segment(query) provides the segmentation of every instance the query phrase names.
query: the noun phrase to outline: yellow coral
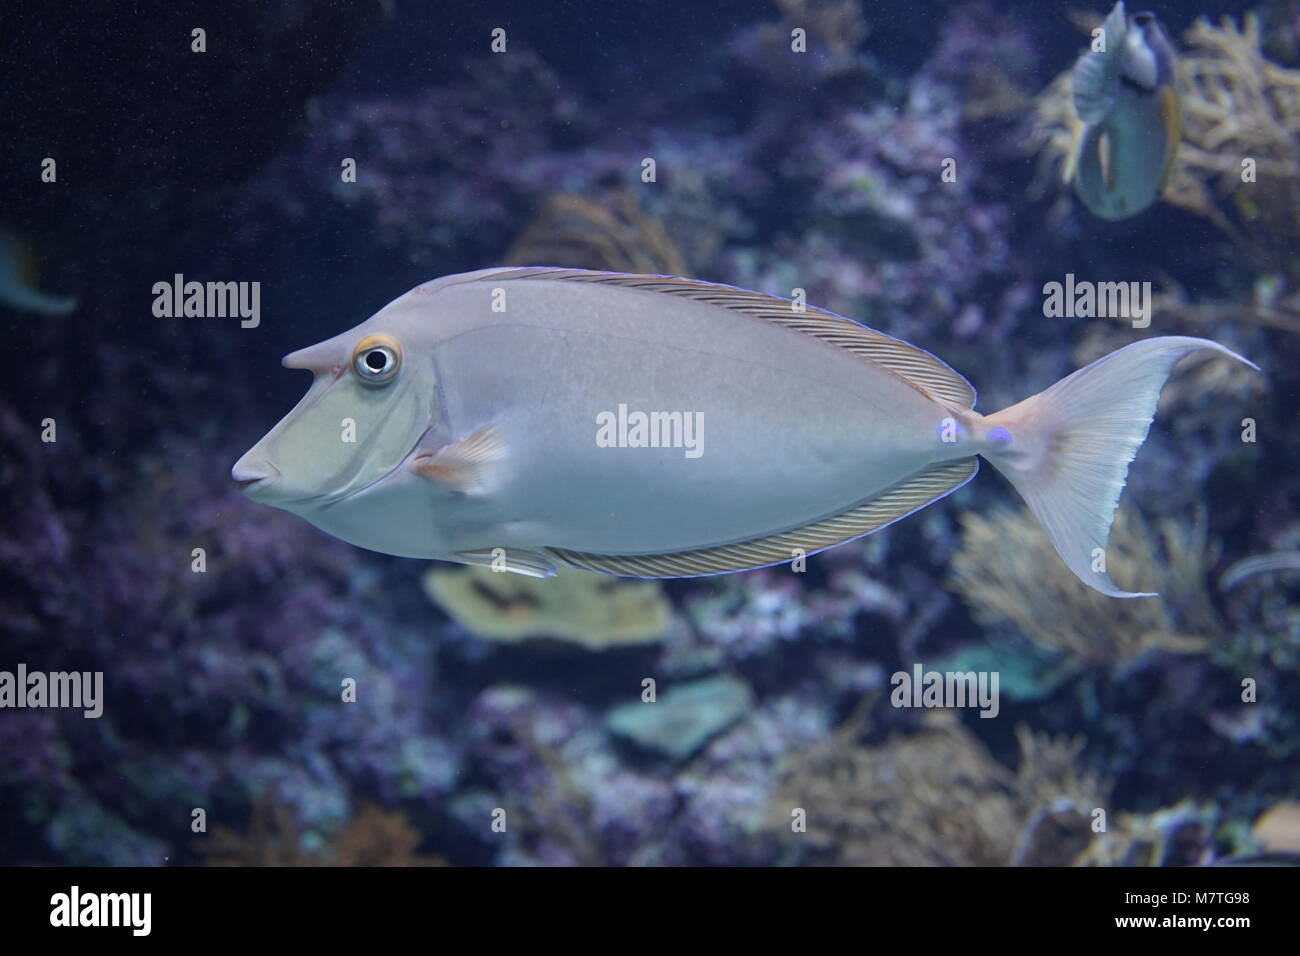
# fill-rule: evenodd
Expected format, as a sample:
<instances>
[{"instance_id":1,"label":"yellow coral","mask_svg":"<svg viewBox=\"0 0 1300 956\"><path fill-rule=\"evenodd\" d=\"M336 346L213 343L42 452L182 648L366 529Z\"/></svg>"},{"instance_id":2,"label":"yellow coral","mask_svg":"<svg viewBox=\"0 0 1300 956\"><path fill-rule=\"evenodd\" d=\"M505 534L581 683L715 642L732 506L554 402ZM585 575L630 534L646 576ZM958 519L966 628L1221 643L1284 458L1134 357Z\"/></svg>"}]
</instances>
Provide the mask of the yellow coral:
<instances>
[{"instance_id":1,"label":"yellow coral","mask_svg":"<svg viewBox=\"0 0 1300 956\"><path fill-rule=\"evenodd\" d=\"M573 642L593 650L651 642L663 636L670 623L670 607L658 582L618 579L562 567L550 578L534 578L477 567L462 569L436 568L427 574L423 583L430 598L473 634L489 639L512 642L529 638L546 637Z\"/></svg>"},{"instance_id":2,"label":"yellow coral","mask_svg":"<svg viewBox=\"0 0 1300 956\"><path fill-rule=\"evenodd\" d=\"M1093 808L1104 803L1111 785L1096 775L1077 769L1083 741L1053 738L1016 727L1022 758L1016 775L993 758L982 742L948 712L933 712L921 732L894 737L875 747L857 743L862 716L851 718L826 741L784 759L769 810L773 826L790 831L794 846L803 849L812 861L840 865L1067 865L1090 844ZM806 832L790 830L794 811L803 810Z\"/></svg>"},{"instance_id":3,"label":"yellow coral","mask_svg":"<svg viewBox=\"0 0 1300 956\"><path fill-rule=\"evenodd\" d=\"M1078 120L1073 108L1071 71L1065 71L1057 76L1035 99L1033 104L1034 116L1029 137L1026 141L1026 151L1038 156L1038 174L1031 191L1038 195L1045 190L1047 181L1055 180L1064 186L1067 178Z\"/></svg>"},{"instance_id":4,"label":"yellow coral","mask_svg":"<svg viewBox=\"0 0 1300 956\"><path fill-rule=\"evenodd\" d=\"M1294 267L1287 251L1300 237L1300 73L1267 60L1262 51L1257 16L1247 13L1240 28L1226 16L1216 28L1202 17L1184 36L1190 50L1179 59L1179 77L1183 100L1184 138L1166 196L1170 202L1206 216L1244 247L1263 269ZM1243 176L1243 163L1254 163L1255 181L1247 182Z\"/></svg>"},{"instance_id":5,"label":"yellow coral","mask_svg":"<svg viewBox=\"0 0 1300 956\"><path fill-rule=\"evenodd\" d=\"M625 189L613 193L604 203L581 196L564 194L552 196L546 201L535 219L516 240L504 256L504 264L527 266L542 265L649 274L686 275L688 267L677 247L657 220L641 211L634 197Z\"/></svg>"},{"instance_id":6,"label":"yellow coral","mask_svg":"<svg viewBox=\"0 0 1300 956\"><path fill-rule=\"evenodd\" d=\"M895 736L874 747L859 743L870 698L829 739L783 759L769 809L770 826L782 832L803 861L843 865L955 865L1156 866L1206 862L1212 856L1217 814L1212 806L1187 801L1149 813L1098 813L1110 803L1111 781L1081 764L1083 738L1054 737L1019 725L1014 729L1021 753L1015 775L993 758L980 740L949 712L931 712L920 732ZM1277 845L1293 845L1297 804L1287 804L1284 824L1268 823ZM807 828L802 832L790 825L800 809Z\"/></svg>"},{"instance_id":7,"label":"yellow coral","mask_svg":"<svg viewBox=\"0 0 1300 956\"><path fill-rule=\"evenodd\" d=\"M1283 801L1272 806L1256 820L1251 829L1251 835L1260 845L1262 850L1267 853L1289 853L1300 854L1300 801Z\"/></svg>"},{"instance_id":8,"label":"yellow coral","mask_svg":"<svg viewBox=\"0 0 1300 956\"><path fill-rule=\"evenodd\" d=\"M960 723L950 722L873 747L858 746L852 733L838 732L828 740L784 759L771 807L772 823L789 831L794 810L801 809L806 815L806 832L793 834L796 845L808 851L811 861L839 865L996 865L1004 863L1016 835L1017 822L1010 796L1011 776Z\"/></svg>"}]
</instances>

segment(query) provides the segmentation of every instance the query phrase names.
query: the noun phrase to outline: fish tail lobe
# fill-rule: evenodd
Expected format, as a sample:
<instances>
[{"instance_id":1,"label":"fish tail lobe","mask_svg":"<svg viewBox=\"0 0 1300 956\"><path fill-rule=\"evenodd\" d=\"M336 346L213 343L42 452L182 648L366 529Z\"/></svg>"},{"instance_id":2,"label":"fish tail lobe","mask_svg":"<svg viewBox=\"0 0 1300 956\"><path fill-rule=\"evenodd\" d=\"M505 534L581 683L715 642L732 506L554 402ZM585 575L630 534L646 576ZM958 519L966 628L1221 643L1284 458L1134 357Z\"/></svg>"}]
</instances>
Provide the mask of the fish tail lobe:
<instances>
[{"instance_id":1,"label":"fish tail lobe","mask_svg":"<svg viewBox=\"0 0 1300 956\"><path fill-rule=\"evenodd\" d=\"M1062 560L1081 581L1106 595L1127 598L1153 595L1120 590L1105 571L1105 551L1118 500L1125 485L1128 467L1147 435L1161 391L1175 363L1184 356L1198 350L1214 350L1257 368L1254 364L1220 344L1203 338L1171 336L1143 340L1118 350L1077 371L1038 394L985 418L988 429L982 454L1011 481L1041 523Z\"/></svg>"}]
</instances>

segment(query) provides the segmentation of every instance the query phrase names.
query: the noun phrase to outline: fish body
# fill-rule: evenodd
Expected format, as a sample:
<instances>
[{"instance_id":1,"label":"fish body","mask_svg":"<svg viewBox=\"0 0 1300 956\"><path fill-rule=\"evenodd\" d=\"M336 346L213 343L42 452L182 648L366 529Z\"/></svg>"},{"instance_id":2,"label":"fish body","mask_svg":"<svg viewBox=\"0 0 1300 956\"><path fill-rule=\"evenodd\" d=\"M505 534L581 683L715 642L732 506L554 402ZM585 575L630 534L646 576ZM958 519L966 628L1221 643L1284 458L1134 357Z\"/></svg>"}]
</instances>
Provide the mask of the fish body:
<instances>
[{"instance_id":1,"label":"fish body","mask_svg":"<svg viewBox=\"0 0 1300 956\"><path fill-rule=\"evenodd\" d=\"M1141 442L1169 366L1189 350L1223 347L1200 339L1165 338L1139 343L1148 377L1120 362L1115 373L1144 388L1103 475L1097 501L1079 501L1079 482L1059 473L1068 411L1027 401L990 417L973 411L975 392L965 379L928 352L838 316L758 293L685 279L543 268L510 268L449 276L415 288L351 331L286 357L285 365L313 370L316 380L300 404L234 466L233 475L251 498L295 512L335 536L373 550L548 575L557 562L608 573L653 577L719 573L792 560L878 529L950 493L973 477L982 454L1012 478L1068 552L1067 563L1093 587L1124 594L1089 568L1090 548L1104 542L1127 465ZM1079 401L1110 400L1091 375ZM1118 428L1103 408L1098 428ZM1097 435L1085 434L1079 445L1094 449Z\"/></svg>"},{"instance_id":2,"label":"fish body","mask_svg":"<svg viewBox=\"0 0 1300 956\"><path fill-rule=\"evenodd\" d=\"M1126 18L1123 2L1117 3L1103 25L1106 50L1085 52L1076 65L1072 76L1075 111L1079 120L1068 174L1081 201L1098 217L1119 221L1136 215L1158 200L1171 171L1181 133L1181 108L1176 84L1174 51L1155 16L1146 12Z\"/></svg>"}]
</instances>

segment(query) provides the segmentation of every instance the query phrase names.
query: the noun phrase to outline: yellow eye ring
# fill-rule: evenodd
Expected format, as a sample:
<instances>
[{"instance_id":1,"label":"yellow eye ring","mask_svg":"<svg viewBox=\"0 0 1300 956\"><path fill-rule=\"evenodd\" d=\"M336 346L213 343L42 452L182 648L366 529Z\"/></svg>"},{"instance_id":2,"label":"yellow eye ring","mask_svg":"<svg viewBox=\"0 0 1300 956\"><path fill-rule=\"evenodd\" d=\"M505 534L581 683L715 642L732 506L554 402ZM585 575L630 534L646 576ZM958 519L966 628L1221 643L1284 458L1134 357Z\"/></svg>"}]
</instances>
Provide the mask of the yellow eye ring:
<instances>
[{"instance_id":1,"label":"yellow eye ring","mask_svg":"<svg viewBox=\"0 0 1300 956\"><path fill-rule=\"evenodd\" d=\"M396 375L401 365L401 348L393 339L383 335L373 335L367 337L356 345L353 355L353 368L360 381L367 385L382 385L391 381Z\"/></svg>"}]
</instances>

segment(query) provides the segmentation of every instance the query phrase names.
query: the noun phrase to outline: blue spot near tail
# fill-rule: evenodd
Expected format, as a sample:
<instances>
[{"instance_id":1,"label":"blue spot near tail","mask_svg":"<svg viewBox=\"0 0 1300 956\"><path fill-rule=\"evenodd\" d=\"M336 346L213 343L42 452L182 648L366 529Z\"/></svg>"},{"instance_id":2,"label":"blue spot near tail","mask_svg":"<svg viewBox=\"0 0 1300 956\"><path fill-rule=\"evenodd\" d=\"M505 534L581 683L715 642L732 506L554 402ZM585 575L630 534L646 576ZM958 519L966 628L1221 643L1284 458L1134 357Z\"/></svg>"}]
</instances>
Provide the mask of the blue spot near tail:
<instances>
[{"instance_id":1,"label":"blue spot near tail","mask_svg":"<svg viewBox=\"0 0 1300 956\"><path fill-rule=\"evenodd\" d=\"M1012 441L1012 435L1006 428L998 426L992 429L987 434L987 440L992 443L999 444L1010 444Z\"/></svg>"}]
</instances>

